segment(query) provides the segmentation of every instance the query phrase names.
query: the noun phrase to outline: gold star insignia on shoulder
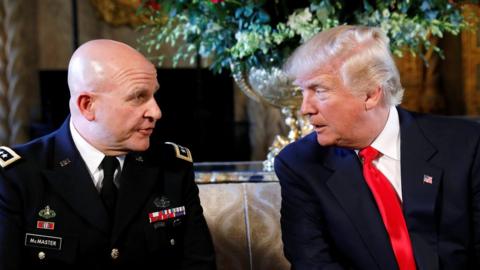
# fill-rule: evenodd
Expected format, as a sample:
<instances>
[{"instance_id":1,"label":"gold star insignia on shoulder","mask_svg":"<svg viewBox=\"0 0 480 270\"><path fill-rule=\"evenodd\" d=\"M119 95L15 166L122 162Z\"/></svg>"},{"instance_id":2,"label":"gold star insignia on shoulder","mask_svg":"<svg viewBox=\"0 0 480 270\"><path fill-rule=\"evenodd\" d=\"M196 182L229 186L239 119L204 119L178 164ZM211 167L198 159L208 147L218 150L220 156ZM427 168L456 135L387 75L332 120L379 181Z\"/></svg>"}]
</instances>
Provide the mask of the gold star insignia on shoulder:
<instances>
[{"instance_id":1,"label":"gold star insignia on shoulder","mask_svg":"<svg viewBox=\"0 0 480 270\"><path fill-rule=\"evenodd\" d=\"M18 160L22 158L14 151L10 148L6 146L0 146L0 165L3 169L4 168Z\"/></svg>"},{"instance_id":2,"label":"gold star insignia on shoulder","mask_svg":"<svg viewBox=\"0 0 480 270\"><path fill-rule=\"evenodd\" d=\"M189 162L193 162L192 156L190 150L187 148L176 144L172 142L165 142L165 144L169 144L173 146L175 150L176 156L178 158L185 160Z\"/></svg>"}]
</instances>

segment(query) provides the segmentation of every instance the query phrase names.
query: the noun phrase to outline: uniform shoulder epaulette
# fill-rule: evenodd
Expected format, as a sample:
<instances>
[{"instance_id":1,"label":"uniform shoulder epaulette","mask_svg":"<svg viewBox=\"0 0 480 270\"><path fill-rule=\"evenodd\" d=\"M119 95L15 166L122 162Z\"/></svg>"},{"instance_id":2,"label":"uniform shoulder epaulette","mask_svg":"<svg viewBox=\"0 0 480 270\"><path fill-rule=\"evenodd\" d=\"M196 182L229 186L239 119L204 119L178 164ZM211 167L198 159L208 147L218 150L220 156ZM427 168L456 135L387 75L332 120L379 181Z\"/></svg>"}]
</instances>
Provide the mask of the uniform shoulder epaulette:
<instances>
[{"instance_id":1,"label":"uniform shoulder epaulette","mask_svg":"<svg viewBox=\"0 0 480 270\"><path fill-rule=\"evenodd\" d=\"M172 142L165 142L165 144L169 144L173 146L175 150L176 156L177 158L185 160L191 162L193 162L192 156L190 150L187 148L176 144Z\"/></svg>"},{"instance_id":2,"label":"uniform shoulder epaulette","mask_svg":"<svg viewBox=\"0 0 480 270\"><path fill-rule=\"evenodd\" d=\"M18 160L21 159L20 155L19 155L14 151L10 148L6 146L0 146L0 165L3 169L4 168L8 166Z\"/></svg>"}]
</instances>

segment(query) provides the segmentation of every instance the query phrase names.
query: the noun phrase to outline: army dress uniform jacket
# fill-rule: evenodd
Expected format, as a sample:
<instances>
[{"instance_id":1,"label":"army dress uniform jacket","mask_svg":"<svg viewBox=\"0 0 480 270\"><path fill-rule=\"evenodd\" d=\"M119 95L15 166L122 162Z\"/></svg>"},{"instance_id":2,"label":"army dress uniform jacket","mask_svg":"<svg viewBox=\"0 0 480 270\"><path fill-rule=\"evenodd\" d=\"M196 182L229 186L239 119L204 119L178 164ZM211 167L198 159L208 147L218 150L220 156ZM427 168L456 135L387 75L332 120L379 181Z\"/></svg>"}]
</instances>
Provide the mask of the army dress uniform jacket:
<instances>
[{"instance_id":1,"label":"army dress uniform jacket","mask_svg":"<svg viewBox=\"0 0 480 270\"><path fill-rule=\"evenodd\" d=\"M212 242L199 200L198 188L195 184L190 152L185 148L172 144L166 144L160 147L151 147L147 152L131 153L126 156L122 171L114 221L111 225L104 205L83 161L72 140L67 120L60 129L53 133L13 149L0 148L0 199L0 269L145 269L152 267L156 269L215 269L215 263Z\"/></svg>"}]
</instances>

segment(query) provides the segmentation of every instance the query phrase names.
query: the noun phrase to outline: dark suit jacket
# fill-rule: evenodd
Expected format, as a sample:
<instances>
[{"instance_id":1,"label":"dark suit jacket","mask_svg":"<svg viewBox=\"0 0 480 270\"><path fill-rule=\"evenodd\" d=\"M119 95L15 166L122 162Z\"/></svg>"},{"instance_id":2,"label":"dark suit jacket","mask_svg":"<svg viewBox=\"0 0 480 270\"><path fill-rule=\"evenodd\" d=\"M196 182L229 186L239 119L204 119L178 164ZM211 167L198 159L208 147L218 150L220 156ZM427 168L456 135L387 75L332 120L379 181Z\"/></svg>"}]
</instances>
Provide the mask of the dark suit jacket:
<instances>
[{"instance_id":1,"label":"dark suit jacket","mask_svg":"<svg viewBox=\"0 0 480 270\"><path fill-rule=\"evenodd\" d=\"M58 131L27 144L14 149L22 158L0 171L0 269L146 269L147 265L151 265L158 269L214 269L215 265L213 248L210 236L202 211L198 195L198 189L194 182L192 163L176 157L173 146L165 145L159 149L152 146L147 152L127 154L123 168L114 223L110 233L107 213L85 165L74 144L66 121ZM164 222L149 223L149 213L181 206L185 207L186 212L184 216L169 219ZM47 219L38 213L48 205L56 216ZM37 221L54 223L53 230L38 228ZM118 249L118 258L113 260L111 254L114 248ZM39 252L43 252L44 258L39 260Z\"/></svg>"},{"instance_id":2,"label":"dark suit jacket","mask_svg":"<svg viewBox=\"0 0 480 270\"><path fill-rule=\"evenodd\" d=\"M390 270L398 268L385 228L373 197L363 177L361 164L354 150L335 147L323 147L318 144L314 133L286 147L275 159L275 170L280 180L282 193L281 222L285 254L294 269L341 269ZM448 269L480 269L480 126L472 122L410 113L399 108L401 147L401 171L403 203L403 210L410 235L418 270ZM424 182L424 178L432 176L431 184Z\"/></svg>"}]
</instances>

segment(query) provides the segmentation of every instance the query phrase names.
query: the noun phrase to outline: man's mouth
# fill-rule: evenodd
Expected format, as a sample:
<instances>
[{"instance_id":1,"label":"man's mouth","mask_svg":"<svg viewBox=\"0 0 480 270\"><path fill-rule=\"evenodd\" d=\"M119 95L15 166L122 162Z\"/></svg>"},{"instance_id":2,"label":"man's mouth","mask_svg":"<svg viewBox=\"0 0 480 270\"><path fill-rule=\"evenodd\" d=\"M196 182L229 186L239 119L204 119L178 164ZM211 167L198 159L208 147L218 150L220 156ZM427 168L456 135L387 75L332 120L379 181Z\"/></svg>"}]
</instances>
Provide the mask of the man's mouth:
<instances>
[{"instance_id":1,"label":"man's mouth","mask_svg":"<svg viewBox=\"0 0 480 270\"><path fill-rule=\"evenodd\" d=\"M141 134L146 136L150 136L152 134L153 130L153 128L143 128L145 129L140 129L137 131Z\"/></svg>"},{"instance_id":2,"label":"man's mouth","mask_svg":"<svg viewBox=\"0 0 480 270\"><path fill-rule=\"evenodd\" d=\"M314 129L316 132L320 132L322 129L326 127L326 125L315 125L313 124Z\"/></svg>"}]
</instances>

